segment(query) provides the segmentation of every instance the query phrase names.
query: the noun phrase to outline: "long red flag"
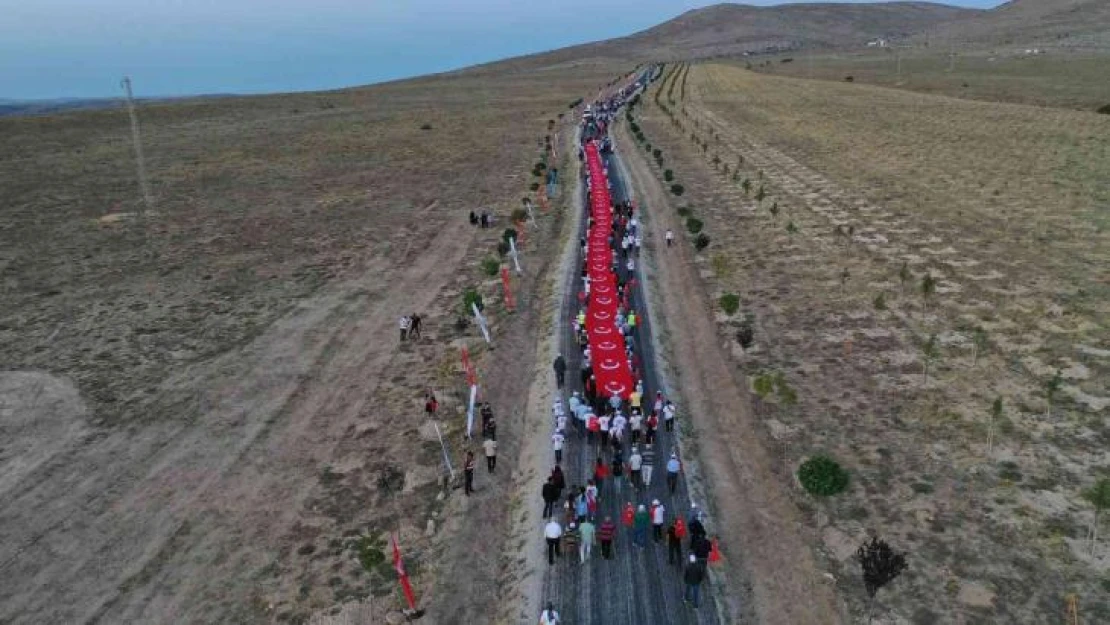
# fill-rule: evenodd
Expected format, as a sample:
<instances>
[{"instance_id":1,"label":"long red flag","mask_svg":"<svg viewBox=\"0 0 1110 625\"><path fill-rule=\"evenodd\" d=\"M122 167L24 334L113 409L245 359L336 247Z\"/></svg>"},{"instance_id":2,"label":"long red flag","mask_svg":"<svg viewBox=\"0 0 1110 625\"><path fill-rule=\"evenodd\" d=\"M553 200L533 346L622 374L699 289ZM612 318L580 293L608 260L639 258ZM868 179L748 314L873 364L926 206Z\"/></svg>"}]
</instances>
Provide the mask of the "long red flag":
<instances>
[{"instance_id":1,"label":"long red flag","mask_svg":"<svg viewBox=\"0 0 1110 625\"><path fill-rule=\"evenodd\" d=\"M411 610L416 611L415 599L409 578L404 568L402 559L397 540L396 535L391 535L393 551L393 565L398 575L403 592Z\"/></svg>"}]
</instances>

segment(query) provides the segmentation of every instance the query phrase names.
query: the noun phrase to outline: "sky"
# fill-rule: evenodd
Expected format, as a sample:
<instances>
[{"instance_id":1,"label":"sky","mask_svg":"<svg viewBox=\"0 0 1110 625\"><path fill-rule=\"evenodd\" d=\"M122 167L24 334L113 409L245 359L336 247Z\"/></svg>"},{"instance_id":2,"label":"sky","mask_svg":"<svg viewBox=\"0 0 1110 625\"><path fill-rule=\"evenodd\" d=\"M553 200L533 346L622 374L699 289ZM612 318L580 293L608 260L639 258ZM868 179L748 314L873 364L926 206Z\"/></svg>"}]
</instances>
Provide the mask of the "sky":
<instances>
[{"instance_id":1,"label":"sky","mask_svg":"<svg viewBox=\"0 0 1110 625\"><path fill-rule=\"evenodd\" d=\"M137 97L230 93L257 93L319 90L372 83L459 68L479 63L631 34L713 1L685 0L568 0L542 4L517 0L0 0L0 100L118 96L121 76L131 75ZM1000 4L1002 0L950 0L946 3L985 8ZM772 1L748 0L748 4L778 4Z\"/></svg>"}]
</instances>

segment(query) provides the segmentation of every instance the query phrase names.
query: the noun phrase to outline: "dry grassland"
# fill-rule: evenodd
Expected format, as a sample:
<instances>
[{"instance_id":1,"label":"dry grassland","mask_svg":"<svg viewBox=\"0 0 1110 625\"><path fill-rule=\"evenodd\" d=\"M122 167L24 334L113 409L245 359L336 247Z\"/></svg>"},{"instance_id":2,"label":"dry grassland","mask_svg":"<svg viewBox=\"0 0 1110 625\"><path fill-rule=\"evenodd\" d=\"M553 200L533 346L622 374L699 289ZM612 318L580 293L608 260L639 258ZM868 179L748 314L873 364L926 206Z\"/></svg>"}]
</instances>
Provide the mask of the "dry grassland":
<instances>
[{"instance_id":1,"label":"dry grassland","mask_svg":"<svg viewBox=\"0 0 1110 625\"><path fill-rule=\"evenodd\" d=\"M878 613L888 622L1056 622L1063 613L1067 593L1078 593L1081 614L1092 623L1110 619L1110 543L1086 541L1094 510L1080 493L1110 471L1110 221L1110 118L1089 113L963 100L860 85L765 76L727 65L697 65L662 100L674 117L650 103L637 121L687 192L672 203L702 219L713 244L697 259L711 294L738 293L741 311L732 317L716 310L722 340L731 344L739 366L751 376L778 370L798 393L794 406L772 397L756 402L766 427L758 434L782 454L783 468L793 471L803 459L819 452L831 454L852 472L847 493L817 501L796 488L796 501L808 515L814 539L854 611L863 613L865 596L853 552L869 533L877 533L909 554L910 570L879 595ZM756 344L746 351L736 343L736 325L746 315L754 321ZM936 279L935 293L922 294L925 276ZM991 418L995 399L1003 401L1001 415ZM1048 390L1058 372L1059 391Z\"/></svg>"},{"instance_id":2,"label":"dry grassland","mask_svg":"<svg viewBox=\"0 0 1110 625\"><path fill-rule=\"evenodd\" d=\"M592 93L618 72L605 64L578 63L543 71L455 74L338 92L210 100L140 108L156 212L141 217L125 111L117 110L0 120L0 347L6 372L0 375L0 529L0 622L301 622L332 605L396 591L389 563L382 553L384 531L400 526L409 570L422 591L443 562L437 533L424 535L427 520L459 515L454 497L439 501L442 459L434 431L420 416L424 389L438 388L454 463L460 462L458 345L477 334L455 326L463 288L481 285L496 329L501 325L499 283L478 271L528 187L550 123L575 99ZM424 339L398 346L397 318L416 311L424 317ZM488 206L501 220L496 229L480 231L467 224L468 211ZM453 597L455 609L464 610L471 597ZM395 596L376 604L397 607Z\"/></svg>"}]
</instances>

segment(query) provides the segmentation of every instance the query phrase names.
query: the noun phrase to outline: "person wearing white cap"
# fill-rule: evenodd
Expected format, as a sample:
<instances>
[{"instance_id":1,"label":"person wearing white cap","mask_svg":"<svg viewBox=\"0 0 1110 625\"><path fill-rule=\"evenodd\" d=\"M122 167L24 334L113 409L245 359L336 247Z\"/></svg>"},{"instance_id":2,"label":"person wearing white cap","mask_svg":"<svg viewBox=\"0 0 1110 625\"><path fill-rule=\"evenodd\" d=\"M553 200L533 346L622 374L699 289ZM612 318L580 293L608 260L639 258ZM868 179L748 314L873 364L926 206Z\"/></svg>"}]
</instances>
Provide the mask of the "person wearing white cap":
<instances>
[{"instance_id":1,"label":"person wearing white cap","mask_svg":"<svg viewBox=\"0 0 1110 625\"><path fill-rule=\"evenodd\" d=\"M641 484L642 464L642 457L637 446L634 445L628 462L630 471L630 480L632 483L634 488L639 489Z\"/></svg>"},{"instance_id":2,"label":"person wearing white cap","mask_svg":"<svg viewBox=\"0 0 1110 625\"><path fill-rule=\"evenodd\" d=\"M656 543L661 542L663 538L663 531L665 520L665 507L656 499L652 501L651 513L653 532L653 538Z\"/></svg>"},{"instance_id":3,"label":"person wearing white cap","mask_svg":"<svg viewBox=\"0 0 1110 625\"><path fill-rule=\"evenodd\" d=\"M676 453L672 452L666 465L667 473L666 477L669 490L672 495L676 491L678 476L681 468L681 464L677 457Z\"/></svg>"}]
</instances>

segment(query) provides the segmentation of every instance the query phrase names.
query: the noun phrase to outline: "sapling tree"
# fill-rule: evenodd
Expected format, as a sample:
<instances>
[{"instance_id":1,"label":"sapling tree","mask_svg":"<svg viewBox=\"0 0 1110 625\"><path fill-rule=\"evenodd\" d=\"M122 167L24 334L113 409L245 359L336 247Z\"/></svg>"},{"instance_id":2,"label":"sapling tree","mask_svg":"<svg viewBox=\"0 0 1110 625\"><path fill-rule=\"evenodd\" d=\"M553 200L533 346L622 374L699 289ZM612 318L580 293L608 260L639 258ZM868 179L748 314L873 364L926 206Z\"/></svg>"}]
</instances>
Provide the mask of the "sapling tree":
<instances>
[{"instance_id":1,"label":"sapling tree","mask_svg":"<svg viewBox=\"0 0 1110 625\"><path fill-rule=\"evenodd\" d=\"M988 456L992 453L994 433L995 424L997 420L1001 418L1003 413L1003 402L1001 397L996 397L991 407L989 415L987 436L988 450Z\"/></svg>"},{"instance_id":2,"label":"sapling tree","mask_svg":"<svg viewBox=\"0 0 1110 625\"><path fill-rule=\"evenodd\" d=\"M779 214L779 209L777 201L772 203L771 207L769 208L769 212L771 213L773 220L777 219L777 215Z\"/></svg>"},{"instance_id":3,"label":"sapling tree","mask_svg":"<svg viewBox=\"0 0 1110 625\"><path fill-rule=\"evenodd\" d=\"M761 184L756 194L756 200L761 203L766 197L764 186Z\"/></svg>"},{"instance_id":4,"label":"sapling tree","mask_svg":"<svg viewBox=\"0 0 1110 625\"><path fill-rule=\"evenodd\" d=\"M880 292L873 301L874 308L878 311L883 311L887 310L887 305L884 292Z\"/></svg>"},{"instance_id":5,"label":"sapling tree","mask_svg":"<svg viewBox=\"0 0 1110 625\"><path fill-rule=\"evenodd\" d=\"M912 276L908 266L908 262L903 262L898 275L900 282L902 291L905 292L905 286Z\"/></svg>"},{"instance_id":6,"label":"sapling tree","mask_svg":"<svg viewBox=\"0 0 1110 625\"><path fill-rule=\"evenodd\" d=\"M1050 418L1052 406L1054 400L1062 385L1062 372L1058 369L1050 380L1045 383L1046 413L1046 418Z\"/></svg>"},{"instance_id":7,"label":"sapling tree","mask_svg":"<svg viewBox=\"0 0 1110 625\"><path fill-rule=\"evenodd\" d=\"M751 190L751 181L745 178L741 185L745 195L749 194Z\"/></svg>"},{"instance_id":8,"label":"sapling tree","mask_svg":"<svg viewBox=\"0 0 1110 625\"><path fill-rule=\"evenodd\" d=\"M786 227L787 232L792 235L797 233L799 230L798 226L791 220Z\"/></svg>"},{"instance_id":9,"label":"sapling tree","mask_svg":"<svg viewBox=\"0 0 1110 625\"><path fill-rule=\"evenodd\" d=\"M988 346L988 337L986 331L981 327L976 327L972 332L973 362L972 366L974 367L977 363L977 359L981 352L985 351Z\"/></svg>"},{"instance_id":10,"label":"sapling tree","mask_svg":"<svg viewBox=\"0 0 1110 625\"><path fill-rule=\"evenodd\" d=\"M928 272L922 279L921 290L923 301L923 306L926 311L927 309L929 299L935 294L937 282Z\"/></svg>"},{"instance_id":11,"label":"sapling tree","mask_svg":"<svg viewBox=\"0 0 1110 625\"><path fill-rule=\"evenodd\" d=\"M885 586L898 577L908 567L905 554L894 551L887 543L876 536L859 547L856 557L861 566L865 586L868 596L868 620L871 621L874 598L879 589Z\"/></svg>"},{"instance_id":12,"label":"sapling tree","mask_svg":"<svg viewBox=\"0 0 1110 625\"><path fill-rule=\"evenodd\" d=\"M1095 485L1082 493L1083 498L1090 502L1094 507L1094 515L1088 531L1089 550L1093 551L1098 539L1098 533L1101 513L1110 506L1110 478L1101 478Z\"/></svg>"},{"instance_id":13,"label":"sapling tree","mask_svg":"<svg viewBox=\"0 0 1110 625\"><path fill-rule=\"evenodd\" d=\"M936 335L934 334L929 336L927 340L923 341L921 345L923 372L923 384L927 382L928 376L928 371L930 364L939 356L939 349Z\"/></svg>"}]
</instances>

